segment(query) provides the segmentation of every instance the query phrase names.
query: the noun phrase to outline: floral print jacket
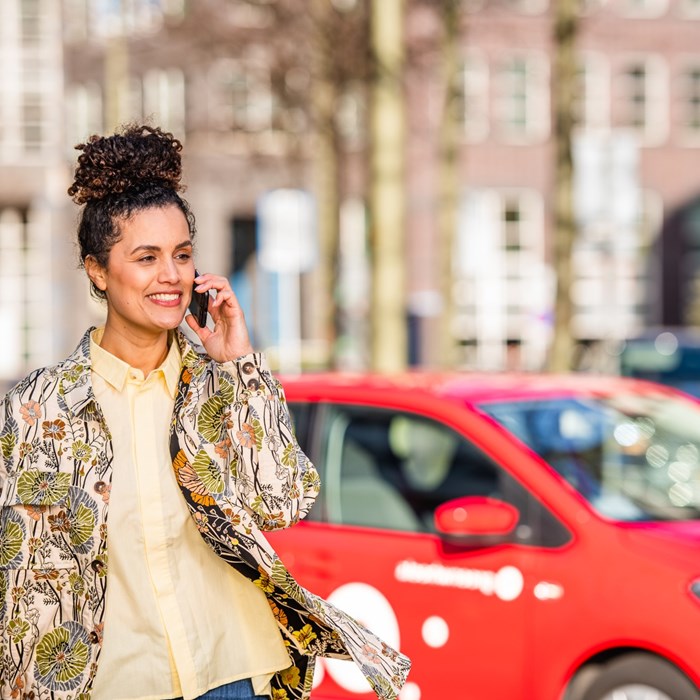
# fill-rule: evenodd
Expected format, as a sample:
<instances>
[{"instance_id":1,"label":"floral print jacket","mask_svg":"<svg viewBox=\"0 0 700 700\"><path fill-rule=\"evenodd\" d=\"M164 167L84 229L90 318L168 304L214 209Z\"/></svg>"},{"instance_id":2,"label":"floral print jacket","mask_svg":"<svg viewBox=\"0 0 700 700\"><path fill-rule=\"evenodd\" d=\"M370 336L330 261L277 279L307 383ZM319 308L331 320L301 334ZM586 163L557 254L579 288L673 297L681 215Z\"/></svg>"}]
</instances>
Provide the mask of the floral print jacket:
<instances>
[{"instance_id":1,"label":"floral print jacket","mask_svg":"<svg viewBox=\"0 0 700 700\"><path fill-rule=\"evenodd\" d=\"M88 331L75 351L66 361L30 374L8 393L0 406L0 700L88 700L99 661L109 569L107 556L108 514L113 452L110 433L92 390ZM272 679L272 700L306 700L310 695L316 655L354 659L380 699L395 698L408 673L409 661L343 612L298 585L264 537L263 531L290 526L306 515L319 490L318 474L296 443L282 389L258 353L224 364L216 363L177 332L183 362L170 433L171 457L176 478L201 535L218 555L263 589L287 644L293 664Z\"/></svg>"}]
</instances>

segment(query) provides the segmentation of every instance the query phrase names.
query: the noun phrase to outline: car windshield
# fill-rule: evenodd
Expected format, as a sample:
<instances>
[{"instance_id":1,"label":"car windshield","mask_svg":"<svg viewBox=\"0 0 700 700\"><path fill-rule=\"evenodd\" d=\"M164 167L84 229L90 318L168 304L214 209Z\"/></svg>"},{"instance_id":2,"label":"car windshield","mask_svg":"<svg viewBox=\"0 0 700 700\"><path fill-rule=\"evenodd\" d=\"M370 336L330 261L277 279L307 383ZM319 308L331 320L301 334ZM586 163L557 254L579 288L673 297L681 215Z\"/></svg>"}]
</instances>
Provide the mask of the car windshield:
<instances>
[{"instance_id":1,"label":"car windshield","mask_svg":"<svg viewBox=\"0 0 700 700\"><path fill-rule=\"evenodd\" d=\"M596 398L566 398L481 404L480 408L504 426L543 458L603 515L622 521L700 519L700 406L693 401L664 394L626 394Z\"/></svg>"}]
</instances>

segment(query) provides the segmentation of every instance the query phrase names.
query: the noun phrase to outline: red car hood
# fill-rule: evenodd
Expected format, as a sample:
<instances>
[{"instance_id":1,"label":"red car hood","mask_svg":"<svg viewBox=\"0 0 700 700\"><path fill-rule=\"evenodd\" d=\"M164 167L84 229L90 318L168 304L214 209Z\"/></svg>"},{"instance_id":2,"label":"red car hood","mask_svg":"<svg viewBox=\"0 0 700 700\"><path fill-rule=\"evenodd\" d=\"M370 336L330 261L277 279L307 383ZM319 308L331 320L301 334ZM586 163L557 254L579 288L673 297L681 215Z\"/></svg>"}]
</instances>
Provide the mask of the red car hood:
<instances>
[{"instance_id":1,"label":"red car hood","mask_svg":"<svg viewBox=\"0 0 700 700\"><path fill-rule=\"evenodd\" d=\"M664 561L674 562L686 570L692 568L689 573L700 574L700 520L690 520L686 521L661 521L630 523L620 523L624 543L636 550L658 559L660 564Z\"/></svg>"}]
</instances>

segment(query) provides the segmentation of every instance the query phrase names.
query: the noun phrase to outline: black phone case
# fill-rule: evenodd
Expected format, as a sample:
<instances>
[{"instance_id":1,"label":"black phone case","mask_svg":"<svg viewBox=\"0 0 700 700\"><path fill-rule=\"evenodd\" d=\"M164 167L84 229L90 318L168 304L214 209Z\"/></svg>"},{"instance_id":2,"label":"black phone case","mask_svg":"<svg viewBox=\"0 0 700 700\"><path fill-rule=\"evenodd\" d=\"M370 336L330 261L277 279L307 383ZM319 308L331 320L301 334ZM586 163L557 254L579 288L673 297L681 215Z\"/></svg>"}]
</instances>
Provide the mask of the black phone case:
<instances>
[{"instance_id":1,"label":"black phone case","mask_svg":"<svg viewBox=\"0 0 700 700\"><path fill-rule=\"evenodd\" d=\"M201 294L193 291L193 306L195 307L193 314L198 324L202 328L206 326L208 310L208 303L209 297L208 293Z\"/></svg>"},{"instance_id":2,"label":"black phone case","mask_svg":"<svg viewBox=\"0 0 700 700\"><path fill-rule=\"evenodd\" d=\"M203 328L206 326L209 298L208 292L202 293L197 292L193 287L191 300L189 305L189 309L200 327ZM199 274L196 270L194 275L198 276Z\"/></svg>"}]
</instances>

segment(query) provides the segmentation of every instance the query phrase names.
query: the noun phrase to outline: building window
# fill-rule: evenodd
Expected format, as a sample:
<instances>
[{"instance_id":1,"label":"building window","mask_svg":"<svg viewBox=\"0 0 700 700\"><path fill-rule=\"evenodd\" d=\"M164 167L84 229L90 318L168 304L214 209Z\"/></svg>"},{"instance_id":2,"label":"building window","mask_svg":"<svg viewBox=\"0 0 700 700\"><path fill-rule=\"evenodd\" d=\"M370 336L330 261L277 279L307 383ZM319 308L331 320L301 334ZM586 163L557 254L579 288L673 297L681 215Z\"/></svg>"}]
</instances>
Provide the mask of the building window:
<instances>
[{"instance_id":1,"label":"building window","mask_svg":"<svg viewBox=\"0 0 700 700\"><path fill-rule=\"evenodd\" d=\"M459 75L455 104L456 114L460 123L464 124L464 135L467 141L473 142L483 140L488 135L489 127L489 111L488 107L489 95L489 80L488 65L484 57L474 52L470 52L464 58Z\"/></svg>"},{"instance_id":2,"label":"building window","mask_svg":"<svg viewBox=\"0 0 700 700\"><path fill-rule=\"evenodd\" d=\"M668 0L618 0L617 9L621 15L632 18L638 18L642 19L647 18L651 19L660 17L666 13L668 9Z\"/></svg>"},{"instance_id":3,"label":"building window","mask_svg":"<svg viewBox=\"0 0 700 700\"><path fill-rule=\"evenodd\" d=\"M571 326L578 340L594 341L606 340L619 342L640 332L650 315L650 301L647 290L654 289L654 278L660 273L651 266L658 264L651 253L663 219L662 199L652 191L641 191L635 213L626 225L614 221L582 228L574 249L573 262L575 277L571 292L575 308Z\"/></svg>"},{"instance_id":4,"label":"building window","mask_svg":"<svg viewBox=\"0 0 700 700\"><path fill-rule=\"evenodd\" d=\"M23 0L19 2L20 14L20 25L21 41L25 46L30 45L36 46L42 40L43 36L41 0Z\"/></svg>"},{"instance_id":5,"label":"building window","mask_svg":"<svg viewBox=\"0 0 700 700\"><path fill-rule=\"evenodd\" d=\"M63 24L64 37L67 42L72 43L85 42L88 37L88 26L89 6L90 0L64 0L64 9L62 18Z\"/></svg>"},{"instance_id":6,"label":"building window","mask_svg":"<svg viewBox=\"0 0 700 700\"><path fill-rule=\"evenodd\" d=\"M215 68L219 108L212 117L220 129L230 129L251 132L262 132L272 129L273 111L273 102L269 74L253 70L233 61L224 61Z\"/></svg>"},{"instance_id":7,"label":"building window","mask_svg":"<svg viewBox=\"0 0 700 700\"><path fill-rule=\"evenodd\" d=\"M163 18L162 0L101 0L92 4L91 9L92 30L98 35L103 37L116 36L122 34L143 34L154 33L161 27Z\"/></svg>"},{"instance_id":8,"label":"building window","mask_svg":"<svg viewBox=\"0 0 700 700\"><path fill-rule=\"evenodd\" d=\"M455 259L456 265L455 307L457 311L455 334L464 351L463 366L481 369L537 369L543 367L547 350L547 314L552 302L551 274L545 266L544 241L544 201L539 191L518 190L473 190L466 195L461 207Z\"/></svg>"},{"instance_id":9,"label":"building window","mask_svg":"<svg viewBox=\"0 0 700 700\"><path fill-rule=\"evenodd\" d=\"M548 6L548 0L505 0L504 5L512 11L527 15L534 15L544 13Z\"/></svg>"},{"instance_id":10,"label":"building window","mask_svg":"<svg viewBox=\"0 0 700 700\"><path fill-rule=\"evenodd\" d=\"M501 67L498 78L498 117L502 136L506 141L514 143L530 143L543 140L547 137L549 129L549 75L547 58L539 55L520 55L509 58Z\"/></svg>"},{"instance_id":11,"label":"building window","mask_svg":"<svg viewBox=\"0 0 700 700\"><path fill-rule=\"evenodd\" d=\"M180 139L184 138L185 130L185 83L184 74L179 69L171 69L165 70L155 69L147 72L143 78L143 112L145 117L152 118L165 130L176 134ZM138 104L133 104L131 108L136 108Z\"/></svg>"},{"instance_id":12,"label":"building window","mask_svg":"<svg viewBox=\"0 0 700 700\"><path fill-rule=\"evenodd\" d=\"M45 140L43 106L43 102L42 95L37 93L25 93L23 96L22 113L22 135L25 151L37 151L41 150Z\"/></svg>"},{"instance_id":13,"label":"building window","mask_svg":"<svg viewBox=\"0 0 700 700\"><path fill-rule=\"evenodd\" d=\"M700 19L700 0L679 0L677 7L678 9L678 14L683 17L689 19Z\"/></svg>"},{"instance_id":14,"label":"building window","mask_svg":"<svg viewBox=\"0 0 700 700\"><path fill-rule=\"evenodd\" d=\"M9 382L18 381L24 369L26 356L25 324L26 320L26 279L25 258L26 236L25 213L14 209L0 209L0 324L3 330L3 350L0 354L0 379Z\"/></svg>"},{"instance_id":15,"label":"building window","mask_svg":"<svg viewBox=\"0 0 700 700\"><path fill-rule=\"evenodd\" d=\"M576 107L577 124L583 130L602 129L609 127L610 93L609 87L610 83L609 67L606 59L602 54L590 53L583 53L579 65L578 91Z\"/></svg>"},{"instance_id":16,"label":"building window","mask_svg":"<svg viewBox=\"0 0 700 700\"><path fill-rule=\"evenodd\" d=\"M625 72L625 79L627 83L627 88L629 104L626 125L640 131L645 129L647 122L648 101L647 76L646 68L641 62L629 67Z\"/></svg>"},{"instance_id":17,"label":"building window","mask_svg":"<svg viewBox=\"0 0 700 700\"><path fill-rule=\"evenodd\" d=\"M661 58L653 56L631 59L623 69L621 75L619 100L620 104L618 125L630 129L638 135L642 144L648 146L660 145L668 136L668 73L666 65Z\"/></svg>"},{"instance_id":18,"label":"building window","mask_svg":"<svg viewBox=\"0 0 700 700\"><path fill-rule=\"evenodd\" d=\"M103 103L101 89L98 83L88 83L86 84L78 84L70 86L67 91L66 126L67 146L70 157L74 157L72 150L76 144L84 142L90 135L102 133L103 129Z\"/></svg>"},{"instance_id":19,"label":"building window","mask_svg":"<svg viewBox=\"0 0 700 700\"><path fill-rule=\"evenodd\" d=\"M580 0L579 5L579 12L581 16L588 16L598 11L607 4L607 0Z\"/></svg>"},{"instance_id":20,"label":"building window","mask_svg":"<svg viewBox=\"0 0 700 700\"><path fill-rule=\"evenodd\" d=\"M681 93L680 97L681 103L681 131L683 139L691 145L700 145L700 62L686 68L683 72L680 84Z\"/></svg>"},{"instance_id":21,"label":"building window","mask_svg":"<svg viewBox=\"0 0 700 700\"><path fill-rule=\"evenodd\" d=\"M144 116L144 81L142 77L138 75L129 76L127 92L127 109L130 119L138 121L142 121Z\"/></svg>"},{"instance_id":22,"label":"building window","mask_svg":"<svg viewBox=\"0 0 700 700\"><path fill-rule=\"evenodd\" d=\"M17 53L8 51L8 57L16 57L19 74L15 83L17 89L16 102L10 99L10 103L14 102L15 118L18 125L16 136L20 153L28 155L43 151L51 141L49 124L47 116L51 111L52 98L59 99L58 87L60 83L60 68L56 64L56 48L60 40L60 32L53 22L55 6L45 0L22 0L16 3L18 14ZM13 74L12 67L4 66L6 74Z\"/></svg>"},{"instance_id":23,"label":"building window","mask_svg":"<svg viewBox=\"0 0 700 700\"><path fill-rule=\"evenodd\" d=\"M365 93L360 85L353 85L339 96L336 114L336 123L339 134L348 147L360 147L365 143L367 127L367 107Z\"/></svg>"}]
</instances>

